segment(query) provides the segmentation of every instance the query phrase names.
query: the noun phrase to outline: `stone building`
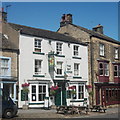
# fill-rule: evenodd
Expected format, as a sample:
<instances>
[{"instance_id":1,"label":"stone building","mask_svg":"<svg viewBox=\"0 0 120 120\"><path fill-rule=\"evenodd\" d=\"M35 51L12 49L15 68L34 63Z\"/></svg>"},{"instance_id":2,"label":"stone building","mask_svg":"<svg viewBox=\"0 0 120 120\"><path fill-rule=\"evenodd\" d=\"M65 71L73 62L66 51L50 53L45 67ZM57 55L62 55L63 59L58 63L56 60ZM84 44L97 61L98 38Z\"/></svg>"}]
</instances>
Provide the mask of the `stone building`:
<instances>
[{"instance_id":1,"label":"stone building","mask_svg":"<svg viewBox=\"0 0 120 120\"><path fill-rule=\"evenodd\" d=\"M18 57L19 53L18 46L18 38L19 33L12 28L7 22L6 19L7 21L6 16L7 18L7 13L3 12L0 12L1 19L0 24L0 29L1 27L0 32L0 88L4 89L8 95L10 95L11 98L15 101L16 101L18 96L17 97L18 79Z\"/></svg>"},{"instance_id":2,"label":"stone building","mask_svg":"<svg viewBox=\"0 0 120 120\"><path fill-rule=\"evenodd\" d=\"M98 104L107 105L116 104L120 103L120 95L119 97L120 91L120 85L119 87L120 81L120 42L113 39L103 34L103 26L99 24L91 30L89 30L80 26L76 25L72 23L72 15L70 14L65 15L65 13L62 17L60 24L60 27L57 32L65 34L67 36L71 36L75 38L84 43L87 43L88 45L88 56L89 76L89 85L93 86L89 90L91 98L91 104Z\"/></svg>"}]
</instances>

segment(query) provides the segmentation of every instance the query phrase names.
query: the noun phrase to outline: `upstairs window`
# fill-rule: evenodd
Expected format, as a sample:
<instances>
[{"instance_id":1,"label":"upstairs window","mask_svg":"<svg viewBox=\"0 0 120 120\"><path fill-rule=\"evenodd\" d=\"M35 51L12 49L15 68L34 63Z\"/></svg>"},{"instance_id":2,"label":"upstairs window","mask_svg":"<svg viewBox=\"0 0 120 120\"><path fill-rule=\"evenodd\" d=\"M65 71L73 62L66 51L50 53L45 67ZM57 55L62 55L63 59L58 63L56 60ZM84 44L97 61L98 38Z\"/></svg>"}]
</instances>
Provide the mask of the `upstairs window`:
<instances>
[{"instance_id":1,"label":"upstairs window","mask_svg":"<svg viewBox=\"0 0 120 120\"><path fill-rule=\"evenodd\" d=\"M41 52L41 40L39 39L35 39L34 44L34 48L35 52Z\"/></svg>"},{"instance_id":2,"label":"upstairs window","mask_svg":"<svg viewBox=\"0 0 120 120\"><path fill-rule=\"evenodd\" d=\"M108 63L100 62L99 65L99 75L102 76L109 76L109 64Z\"/></svg>"},{"instance_id":3,"label":"upstairs window","mask_svg":"<svg viewBox=\"0 0 120 120\"><path fill-rule=\"evenodd\" d=\"M74 63L74 76L79 76L79 64L78 63Z\"/></svg>"},{"instance_id":4,"label":"upstairs window","mask_svg":"<svg viewBox=\"0 0 120 120\"><path fill-rule=\"evenodd\" d=\"M0 76L10 76L10 59L8 58L9 59L5 58L0 58Z\"/></svg>"},{"instance_id":5,"label":"upstairs window","mask_svg":"<svg viewBox=\"0 0 120 120\"><path fill-rule=\"evenodd\" d=\"M62 43L56 43L56 53L62 55Z\"/></svg>"},{"instance_id":6,"label":"upstairs window","mask_svg":"<svg viewBox=\"0 0 120 120\"><path fill-rule=\"evenodd\" d=\"M105 54L105 48L104 44L99 43L101 44L99 46L100 56L104 56Z\"/></svg>"},{"instance_id":7,"label":"upstairs window","mask_svg":"<svg viewBox=\"0 0 120 120\"><path fill-rule=\"evenodd\" d=\"M64 63L60 62L57 62L57 75L62 75L62 64Z\"/></svg>"},{"instance_id":8,"label":"upstairs window","mask_svg":"<svg viewBox=\"0 0 120 120\"><path fill-rule=\"evenodd\" d=\"M42 61L41 60L37 60L36 58L35 63L35 74L37 75L41 74L41 65Z\"/></svg>"},{"instance_id":9,"label":"upstairs window","mask_svg":"<svg viewBox=\"0 0 120 120\"><path fill-rule=\"evenodd\" d=\"M118 57L118 48L115 48L114 51L115 52L114 55L115 59L118 59L119 55Z\"/></svg>"},{"instance_id":10,"label":"upstairs window","mask_svg":"<svg viewBox=\"0 0 120 120\"><path fill-rule=\"evenodd\" d=\"M114 76L116 77L120 77L120 65L114 65Z\"/></svg>"},{"instance_id":11,"label":"upstairs window","mask_svg":"<svg viewBox=\"0 0 120 120\"><path fill-rule=\"evenodd\" d=\"M74 45L74 49L73 54L74 56L78 56L79 54L79 46Z\"/></svg>"}]
</instances>

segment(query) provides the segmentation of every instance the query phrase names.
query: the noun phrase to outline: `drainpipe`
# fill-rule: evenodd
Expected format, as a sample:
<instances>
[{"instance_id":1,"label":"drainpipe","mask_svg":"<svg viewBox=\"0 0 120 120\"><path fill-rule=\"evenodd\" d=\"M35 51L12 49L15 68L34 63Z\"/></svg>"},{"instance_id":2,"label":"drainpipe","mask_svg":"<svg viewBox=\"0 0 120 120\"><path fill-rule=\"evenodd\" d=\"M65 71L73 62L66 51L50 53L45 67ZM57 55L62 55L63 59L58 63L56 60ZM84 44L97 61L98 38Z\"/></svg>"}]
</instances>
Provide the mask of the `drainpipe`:
<instances>
[{"instance_id":1,"label":"drainpipe","mask_svg":"<svg viewBox=\"0 0 120 120\"><path fill-rule=\"evenodd\" d=\"M94 70L93 72L94 68L93 61L94 55L93 57L94 53L93 55L93 49L92 38L92 34L90 37L90 57L91 71L91 78L92 90L93 94L92 95L92 106L94 103L94 79L93 81L94 75L93 77Z\"/></svg>"}]
</instances>

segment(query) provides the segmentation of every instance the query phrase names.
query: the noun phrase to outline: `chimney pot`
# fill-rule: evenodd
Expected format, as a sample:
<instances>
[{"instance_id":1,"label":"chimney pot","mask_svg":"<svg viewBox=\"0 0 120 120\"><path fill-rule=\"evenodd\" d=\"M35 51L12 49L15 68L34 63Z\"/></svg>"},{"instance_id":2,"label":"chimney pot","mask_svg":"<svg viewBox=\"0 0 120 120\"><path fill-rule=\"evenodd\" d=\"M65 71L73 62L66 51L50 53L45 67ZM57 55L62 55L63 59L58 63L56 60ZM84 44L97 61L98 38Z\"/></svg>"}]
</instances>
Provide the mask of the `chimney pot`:
<instances>
[{"instance_id":1,"label":"chimney pot","mask_svg":"<svg viewBox=\"0 0 120 120\"><path fill-rule=\"evenodd\" d=\"M103 34L103 26L100 24L97 25L97 26L93 28L93 31Z\"/></svg>"},{"instance_id":2,"label":"chimney pot","mask_svg":"<svg viewBox=\"0 0 120 120\"><path fill-rule=\"evenodd\" d=\"M61 18L60 27L65 26L65 25L70 23L71 25L72 23L72 14L63 14L63 16Z\"/></svg>"}]
</instances>

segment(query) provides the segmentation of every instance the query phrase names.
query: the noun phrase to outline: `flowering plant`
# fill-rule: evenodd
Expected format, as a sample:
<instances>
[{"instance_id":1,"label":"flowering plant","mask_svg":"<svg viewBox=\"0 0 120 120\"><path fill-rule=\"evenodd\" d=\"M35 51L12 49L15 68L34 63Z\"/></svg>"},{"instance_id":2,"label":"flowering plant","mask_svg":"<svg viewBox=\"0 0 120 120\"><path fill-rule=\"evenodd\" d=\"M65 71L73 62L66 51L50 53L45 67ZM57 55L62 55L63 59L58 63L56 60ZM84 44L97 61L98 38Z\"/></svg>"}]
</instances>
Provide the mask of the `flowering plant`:
<instances>
[{"instance_id":1,"label":"flowering plant","mask_svg":"<svg viewBox=\"0 0 120 120\"><path fill-rule=\"evenodd\" d=\"M91 86L93 85L86 85L86 89L87 87L88 89L93 87Z\"/></svg>"},{"instance_id":2,"label":"flowering plant","mask_svg":"<svg viewBox=\"0 0 120 120\"><path fill-rule=\"evenodd\" d=\"M50 94L51 96L56 94L56 93L59 88L58 86L52 86L50 89Z\"/></svg>"},{"instance_id":3,"label":"flowering plant","mask_svg":"<svg viewBox=\"0 0 120 120\"><path fill-rule=\"evenodd\" d=\"M22 84L22 87L28 87L29 85L29 83L26 83Z\"/></svg>"},{"instance_id":4,"label":"flowering plant","mask_svg":"<svg viewBox=\"0 0 120 120\"><path fill-rule=\"evenodd\" d=\"M68 88L71 92L72 95L76 94L76 87L74 86L69 86Z\"/></svg>"}]
</instances>

